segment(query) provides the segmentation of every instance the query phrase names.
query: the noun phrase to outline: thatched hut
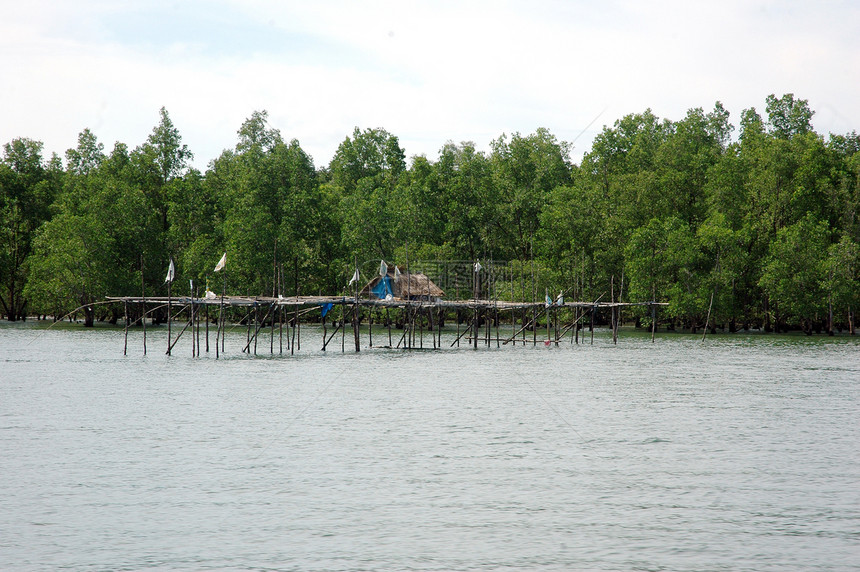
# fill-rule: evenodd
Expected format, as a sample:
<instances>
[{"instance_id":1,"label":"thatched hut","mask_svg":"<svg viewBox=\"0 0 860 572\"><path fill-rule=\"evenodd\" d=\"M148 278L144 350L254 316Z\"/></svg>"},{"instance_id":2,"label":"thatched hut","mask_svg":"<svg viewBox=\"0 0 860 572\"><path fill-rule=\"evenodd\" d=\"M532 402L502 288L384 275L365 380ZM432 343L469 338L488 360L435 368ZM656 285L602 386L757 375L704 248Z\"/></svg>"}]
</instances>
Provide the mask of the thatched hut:
<instances>
[{"instance_id":1,"label":"thatched hut","mask_svg":"<svg viewBox=\"0 0 860 572\"><path fill-rule=\"evenodd\" d=\"M359 295L384 299L423 300L436 300L444 296L444 292L424 274L403 272L400 268L393 265L389 265L385 276L378 275L364 286Z\"/></svg>"}]
</instances>

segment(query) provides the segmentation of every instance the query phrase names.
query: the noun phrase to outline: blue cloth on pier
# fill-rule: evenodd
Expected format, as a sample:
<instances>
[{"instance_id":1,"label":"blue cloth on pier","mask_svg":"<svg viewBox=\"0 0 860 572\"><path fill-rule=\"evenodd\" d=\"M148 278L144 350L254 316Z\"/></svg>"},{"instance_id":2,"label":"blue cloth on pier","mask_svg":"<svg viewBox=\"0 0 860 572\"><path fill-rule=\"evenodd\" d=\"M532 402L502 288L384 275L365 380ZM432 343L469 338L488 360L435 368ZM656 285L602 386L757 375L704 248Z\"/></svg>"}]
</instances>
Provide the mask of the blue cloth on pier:
<instances>
[{"instance_id":1,"label":"blue cloth on pier","mask_svg":"<svg viewBox=\"0 0 860 572\"><path fill-rule=\"evenodd\" d=\"M393 292L391 284L392 282L392 278L386 275L386 276L381 277L379 281L371 288L371 292L379 299L384 299L388 296L393 296Z\"/></svg>"},{"instance_id":2,"label":"blue cloth on pier","mask_svg":"<svg viewBox=\"0 0 860 572\"><path fill-rule=\"evenodd\" d=\"M332 308L333 307L333 303L324 303L326 304L321 304L322 310L322 317L324 318L327 314Z\"/></svg>"}]
</instances>

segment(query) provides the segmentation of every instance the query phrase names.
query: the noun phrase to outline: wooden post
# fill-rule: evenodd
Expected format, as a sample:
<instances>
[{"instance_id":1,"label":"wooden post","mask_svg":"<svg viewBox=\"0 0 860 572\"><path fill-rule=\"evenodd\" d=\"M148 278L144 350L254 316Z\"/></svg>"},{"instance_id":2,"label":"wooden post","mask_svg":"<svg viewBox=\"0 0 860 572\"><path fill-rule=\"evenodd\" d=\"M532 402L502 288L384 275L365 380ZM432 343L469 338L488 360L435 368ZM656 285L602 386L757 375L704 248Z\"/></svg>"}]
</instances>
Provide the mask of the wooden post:
<instances>
[{"instance_id":1,"label":"wooden post","mask_svg":"<svg viewBox=\"0 0 860 572\"><path fill-rule=\"evenodd\" d=\"M198 302L198 307L195 314L197 322L196 325L196 354L198 358L201 352L200 349L201 345L200 340L200 310L199 285L195 292Z\"/></svg>"},{"instance_id":2,"label":"wooden post","mask_svg":"<svg viewBox=\"0 0 860 572\"><path fill-rule=\"evenodd\" d=\"M653 344L655 342L656 320L656 305L652 301L651 308L651 315L652 323L651 340Z\"/></svg>"},{"instance_id":3,"label":"wooden post","mask_svg":"<svg viewBox=\"0 0 860 572\"><path fill-rule=\"evenodd\" d=\"M476 302L474 311L474 315L472 327L472 340L475 350L478 347L479 331L480 312Z\"/></svg>"},{"instance_id":4,"label":"wooden post","mask_svg":"<svg viewBox=\"0 0 860 572\"><path fill-rule=\"evenodd\" d=\"M546 306L546 318L547 322L546 326L547 330L547 342L551 341L551 322L552 324L551 316L552 304L548 303ZM545 295L546 299L551 300L548 292L548 288L546 288Z\"/></svg>"},{"instance_id":5,"label":"wooden post","mask_svg":"<svg viewBox=\"0 0 860 572\"><path fill-rule=\"evenodd\" d=\"M521 333L522 333L521 337L521 341L524 348L526 344L526 327L528 323L528 314L527 309L524 305L521 309Z\"/></svg>"},{"instance_id":6,"label":"wooden post","mask_svg":"<svg viewBox=\"0 0 860 572\"><path fill-rule=\"evenodd\" d=\"M255 303L253 307L254 315L254 327L255 331L254 338L254 355L257 355L257 345L258 333L260 328L259 321L259 306Z\"/></svg>"},{"instance_id":7,"label":"wooden post","mask_svg":"<svg viewBox=\"0 0 860 572\"><path fill-rule=\"evenodd\" d=\"M436 331L434 328L434 317L435 307L429 306L426 310L427 319L428 325L428 333L431 333L432 348L436 350Z\"/></svg>"},{"instance_id":8,"label":"wooden post","mask_svg":"<svg viewBox=\"0 0 860 572\"><path fill-rule=\"evenodd\" d=\"M206 353L210 352L209 351L209 305L208 302L205 306L205 333Z\"/></svg>"},{"instance_id":9,"label":"wooden post","mask_svg":"<svg viewBox=\"0 0 860 572\"><path fill-rule=\"evenodd\" d=\"M300 291L298 275L298 264L297 257L294 257L294 279L296 300L295 315L295 320L293 328L293 347L298 351L300 351L301 345L301 335L298 308L299 297Z\"/></svg>"},{"instance_id":10,"label":"wooden post","mask_svg":"<svg viewBox=\"0 0 860 572\"><path fill-rule=\"evenodd\" d=\"M610 324L612 335L613 344L617 343L616 342L615 327L615 322L616 318L615 309L614 302L615 304L614 281L614 273L611 277L611 299L612 305L610 308L611 312L610 317Z\"/></svg>"},{"instance_id":11,"label":"wooden post","mask_svg":"<svg viewBox=\"0 0 860 572\"><path fill-rule=\"evenodd\" d=\"M195 357L196 353L195 336L194 338L195 330L195 325L194 316L195 318L194 309L194 301L193 282L191 282L191 296L190 313L191 331L192 349L192 357Z\"/></svg>"},{"instance_id":12,"label":"wooden post","mask_svg":"<svg viewBox=\"0 0 860 572\"><path fill-rule=\"evenodd\" d=\"M442 347L442 331L444 326L445 320L445 312L444 308L439 308L438 313L437 319L438 339L438 348L441 349Z\"/></svg>"},{"instance_id":13,"label":"wooden post","mask_svg":"<svg viewBox=\"0 0 860 572\"><path fill-rule=\"evenodd\" d=\"M714 297L716 290L716 286L711 295L710 302L707 314L705 325L703 331L702 342L705 342L705 337L707 333Z\"/></svg>"},{"instance_id":14,"label":"wooden post","mask_svg":"<svg viewBox=\"0 0 860 572\"><path fill-rule=\"evenodd\" d=\"M147 351L146 342L146 308L145 291L144 268L143 256L141 253L141 275L142 297L142 315L141 319L143 330L143 353L145 356Z\"/></svg>"},{"instance_id":15,"label":"wooden post","mask_svg":"<svg viewBox=\"0 0 860 572\"><path fill-rule=\"evenodd\" d=\"M353 307L353 325L354 343L355 351L360 353L360 341L358 325L358 311L357 302L354 298Z\"/></svg>"},{"instance_id":16,"label":"wooden post","mask_svg":"<svg viewBox=\"0 0 860 572\"><path fill-rule=\"evenodd\" d=\"M592 306L591 310L590 321L591 319L590 328L590 345L593 345L594 339L594 313L596 306Z\"/></svg>"},{"instance_id":17,"label":"wooden post","mask_svg":"<svg viewBox=\"0 0 860 572\"><path fill-rule=\"evenodd\" d=\"M167 313L168 335L168 341L166 354L171 356L171 350L172 346L170 342L171 342L171 288L172 280L168 282L168 300Z\"/></svg>"},{"instance_id":18,"label":"wooden post","mask_svg":"<svg viewBox=\"0 0 860 572\"><path fill-rule=\"evenodd\" d=\"M246 336L246 346L242 349L244 354L247 349L250 354L250 345L251 339L250 335L251 325L250 321L251 309L249 309L245 316L245 320L247 325Z\"/></svg>"},{"instance_id":19,"label":"wooden post","mask_svg":"<svg viewBox=\"0 0 860 572\"><path fill-rule=\"evenodd\" d=\"M224 277L224 283L222 289L222 294L220 299L218 320L216 338L216 360L219 356L219 345L220 347L220 352L223 353L224 345L223 335L224 311L224 301L226 286L226 269L221 269L225 272Z\"/></svg>"},{"instance_id":20,"label":"wooden post","mask_svg":"<svg viewBox=\"0 0 860 572\"><path fill-rule=\"evenodd\" d=\"M479 319L478 299L480 294L480 290L479 263L475 262L474 271L473 288L474 312L472 326L472 343L475 349L478 347Z\"/></svg>"},{"instance_id":21,"label":"wooden post","mask_svg":"<svg viewBox=\"0 0 860 572\"><path fill-rule=\"evenodd\" d=\"M128 311L128 304L127 299L124 303L124 313L125 329L124 344L124 348L123 355L126 356L127 354L127 343L129 322Z\"/></svg>"},{"instance_id":22,"label":"wooden post","mask_svg":"<svg viewBox=\"0 0 860 572\"><path fill-rule=\"evenodd\" d=\"M326 319L325 315L321 315L322 324L323 328L323 332L322 336L323 342L322 351L325 351L326 349L327 332Z\"/></svg>"},{"instance_id":23,"label":"wooden post","mask_svg":"<svg viewBox=\"0 0 860 572\"><path fill-rule=\"evenodd\" d=\"M354 288L353 311L353 330L355 351L360 353L360 343L358 319L358 286L359 288L358 280L356 280ZM357 258L356 256L355 261L356 272L358 273Z\"/></svg>"},{"instance_id":24,"label":"wooden post","mask_svg":"<svg viewBox=\"0 0 860 572\"><path fill-rule=\"evenodd\" d=\"M290 351L291 355L295 355L294 354L296 343L296 333L298 322L298 296L296 296L296 302L294 306L294 318L292 328L292 342L290 346Z\"/></svg>"},{"instance_id":25,"label":"wooden post","mask_svg":"<svg viewBox=\"0 0 860 572\"><path fill-rule=\"evenodd\" d=\"M390 308L386 307L386 318L388 334L389 348L393 347L392 346L391 327L391 323L389 309Z\"/></svg>"}]
</instances>

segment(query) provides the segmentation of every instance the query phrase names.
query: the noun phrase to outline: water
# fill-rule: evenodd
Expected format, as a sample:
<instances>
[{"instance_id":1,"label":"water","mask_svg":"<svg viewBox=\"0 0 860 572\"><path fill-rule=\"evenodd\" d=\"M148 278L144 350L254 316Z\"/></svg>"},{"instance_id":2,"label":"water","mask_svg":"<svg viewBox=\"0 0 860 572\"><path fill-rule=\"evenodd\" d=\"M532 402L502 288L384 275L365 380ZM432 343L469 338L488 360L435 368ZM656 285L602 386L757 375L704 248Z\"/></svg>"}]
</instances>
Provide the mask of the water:
<instances>
[{"instance_id":1,"label":"water","mask_svg":"<svg viewBox=\"0 0 860 572\"><path fill-rule=\"evenodd\" d=\"M320 352L321 332L306 329L300 354L268 357L268 346L255 358L240 354L240 333L228 339L227 356L192 359L184 338L170 358L164 356L166 329L149 330L149 356L142 357L140 331L131 334L128 357L122 356L123 332L114 329L40 328L31 324L0 325L0 570L575 570L859 570L860 554L860 340L845 337L711 336L703 345L697 336L664 335L651 345L650 337L623 333L617 347L601 332L592 345L405 352L379 349L359 353Z\"/></svg>"}]
</instances>

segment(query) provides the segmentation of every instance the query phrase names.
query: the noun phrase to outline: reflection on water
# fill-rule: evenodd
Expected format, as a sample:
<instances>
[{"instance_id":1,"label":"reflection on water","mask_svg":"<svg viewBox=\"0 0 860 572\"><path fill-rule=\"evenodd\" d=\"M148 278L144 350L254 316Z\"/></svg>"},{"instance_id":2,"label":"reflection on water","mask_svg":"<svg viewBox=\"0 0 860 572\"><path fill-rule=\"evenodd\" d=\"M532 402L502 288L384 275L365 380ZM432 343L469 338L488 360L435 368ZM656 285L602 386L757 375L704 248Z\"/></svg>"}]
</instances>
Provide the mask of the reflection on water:
<instances>
[{"instance_id":1,"label":"reflection on water","mask_svg":"<svg viewBox=\"0 0 860 572\"><path fill-rule=\"evenodd\" d=\"M268 357L268 340L256 359L239 353L246 333L233 332L225 359L191 358L190 342L164 357L166 330L149 330L148 355L142 357L140 331L131 334L128 357L122 357L122 330L40 329L31 324L0 327L0 449L4 489L0 499L0 569L189 569L359 570L520 569L853 569L860 545L860 341L846 337L709 336L704 344L695 336L623 334L617 347L601 332L593 345L530 346L409 352L375 349L355 353L320 352L322 331L306 329L299 354Z\"/></svg>"}]
</instances>

